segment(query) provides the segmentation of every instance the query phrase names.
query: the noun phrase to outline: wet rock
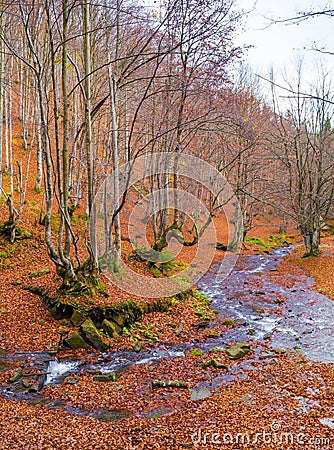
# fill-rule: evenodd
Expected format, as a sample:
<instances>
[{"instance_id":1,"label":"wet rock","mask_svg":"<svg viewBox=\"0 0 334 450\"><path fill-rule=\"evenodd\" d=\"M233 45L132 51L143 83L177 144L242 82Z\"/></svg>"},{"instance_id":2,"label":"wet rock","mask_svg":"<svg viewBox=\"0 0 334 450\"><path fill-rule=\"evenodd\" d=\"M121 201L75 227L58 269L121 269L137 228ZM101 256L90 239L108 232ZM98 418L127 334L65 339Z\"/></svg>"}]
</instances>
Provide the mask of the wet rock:
<instances>
[{"instance_id":1,"label":"wet rock","mask_svg":"<svg viewBox=\"0 0 334 450\"><path fill-rule=\"evenodd\" d=\"M228 367L224 364L220 362L215 359L210 359L210 360L204 363L203 364L203 368L214 367L214 368L228 370Z\"/></svg>"},{"instance_id":2,"label":"wet rock","mask_svg":"<svg viewBox=\"0 0 334 450\"><path fill-rule=\"evenodd\" d=\"M67 379L63 382L65 383L63 384L74 385L78 383L80 379L78 378L69 378L71 379Z\"/></svg>"},{"instance_id":3,"label":"wet rock","mask_svg":"<svg viewBox=\"0 0 334 450\"><path fill-rule=\"evenodd\" d=\"M30 392L38 392L41 388L40 383L38 380L34 379L25 378L23 379L22 380L22 386Z\"/></svg>"},{"instance_id":4,"label":"wet rock","mask_svg":"<svg viewBox=\"0 0 334 450\"><path fill-rule=\"evenodd\" d=\"M197 401L203 399L207 398L211 395L210 390L203 388L199 389L190 389L190 396L191 400Z\"/></svg>"},{"instance_id":5,"label":"wet rock","mask_svg":"<svg viewBox=\"0 0 334 450\"><path fill-rule=\"evenodd\" d=\"M100 351L105 351L108 349L108 345L104 342L102 337L91 319L87 319L81 326L81 330L85 337L91 345L95 348Z\"/></svg>"},{"instance_id":6,"label":"wet rock","mask_svg":"<svg viewBox=\"0 0 334 450\"><path fill-rule=\"evenodd\" d=\"M93 377L93 380L99 382L115 382L117 381L117 377L116 373L112 372L113 373L98 374Z\"/></svg>"},{"instance_id":7,"label":"wet rock","mask_svg":"<svg viewBox=\"0 0 334 450\"><path fill-rule=\"evenodd\" d=\"M251 348L249 343L244 342L240 342L232 345L225 350L226 353L230 359L235 360L242 358L244 356L250 352Z\"/></svg>"},{"instance_id":8,"label":"wet rock","mask_svg":"<svg viewBox=\"0 0 334 450\"><path fill-rule=\"evenodd\" d=\"M275 354L272 353L267 351L263 351L263 353L262 351L259 357L260 360L266 359L270 359L275 358Z\"/></svg>"},{"instance_id":9,"label":"wet rock","mask_svg":"<svg viewBox=\"0 0 334 450\"><path fill-rule=\"evenodd\" d=\"M125 409L117 409L99 408L90 413L90 416L94 417L103 422L109 423L110 422L115 422L121 419L127 418L131 416L131 412Z\"/></svg>"},{"instance_id":10,"label":"wet rock","mask_svg":"<svg viewBox=\"0 0 334 450\"><path fill-rule=\"evenodd\" d=\"M23 372L22 368L20 368L16 370L9 379L9 382L14 383L18 381L22 376Z\"/></svg>"},{"instance_id":11,"label":"wet rock","mask_svg":"<svg viewBox=\"0 0 334 450\"><path fill-rule=\"evenodd\" d=\"M224 348L218 347L214 347L210 349L209 352L210 353L220 353L224 352Z\"/></svg>"},{"instance_id":12,"label":"wet rock","mask_svg":"<svg viewBox=\"0 0 334 450\"><path fill-rule=\"evenodd\" d=\"M110 337L115 338L118 336L121 331L121 329L119 326L112 322L106 319L104 319L102 323L102 327L103 329Z\"/></svg>"},{"instance_id":13,"label":"wet rock","mask_svg":"<svg viewBox=\"0 0 334 450\"><path fill-rule=\"evenodd\" d=\"M65 344L72 349L76 349L81 348L88 349L89 347L89 345L85 341L81 335L78 331L75 331L73 334L66 339L64 341Z\"/></svg>"},{"instance_id":14,"label":"wet rock","mask_svg":"<svg viewBox=\"0 0 334 450\"><path fill-rule=\"evenodd\" d=\"M150 419L155 419L172 412L172 409L168 408L156 408L144 414L143 414L145 418ZM155 427L155 431L157 431L159 429Z\"/></svg>"},{"instance_id":15,"label":"wet rock","mask_svg":"<svg viewBox=\"0 0 334 450\"><path fill-rule=\"evenodd\" d=\"M75 309L70 319L72 324L76 327L80 326L86 319L86 317L80 311L76 310Z\"/></svg>"}]
</instances>

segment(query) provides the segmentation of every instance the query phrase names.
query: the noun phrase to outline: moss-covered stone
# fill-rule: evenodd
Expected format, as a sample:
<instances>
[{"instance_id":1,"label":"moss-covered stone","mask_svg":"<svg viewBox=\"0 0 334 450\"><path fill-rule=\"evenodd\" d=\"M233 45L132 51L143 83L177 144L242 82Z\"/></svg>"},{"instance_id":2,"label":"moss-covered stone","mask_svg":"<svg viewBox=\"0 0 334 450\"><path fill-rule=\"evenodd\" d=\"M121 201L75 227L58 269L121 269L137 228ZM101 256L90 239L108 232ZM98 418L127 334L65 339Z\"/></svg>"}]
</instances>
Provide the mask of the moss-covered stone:
<instances>
[{"instance_id":1,"label":"moss-covered stone","mask_svg":"<svg viewBox=\"0 0 334 450\"><path fill-rule=\"evenodd\" d=\"M227 326L232 326L236 325L236 322L232 319L227 319L223 321L222 324L222 325Z\"/></svg>"},{"instance_id":2,"label":"moss-covered stone","mask_svg":"<svg viewBox=\"0 0 334 450\"><path fill-rule=\"evenodd\" d=\"M241 358L250 352L251 348L250 349L250 344L246 342L242 342L231 345L230 347L226 348L226 353L231 360L236 360Z\"/></svg>"},{"instance_id":3,"label":"moss-covered stone","mask_svg":"<svg viewBox=\"0 0 334 450\"><path fill-rule=\"evenodd\" d=\"M102 327L103 329L107 334L109 336L113 338L116 338L119 334L121 332L121 328L119 326L112 322L106 319L104 319L102 323Z\"/></svg>"},{"instance_id":4,"label":"moss-covered stone","mask_svg":"<svg viewBox=\"0 0 334 450\"><path fill-rule=\"evenodd\" d=\"M63 319L65 318L69 318L72 316L74 308L72 304L62 302L58 302L53 304L51 308L51 316L57 320Z\"/></svg>"},{"instance_id":5,"label":"moss-covered stone","mask_svg":"<svg viewBox=\"0 0 334 450\"><path fill-rule=\"evenodd\" d=\"M87 319L81 326L81 330L83 334L89 343L95 348L100 351L105 351L108 349L108 345L104 342L102 337L91 319Z\"/></svg>"},{"instance_id":6,"label":"moss-covered stone","mask_svg":"<svg viewBox=\"0 0 334 450\"><path fill-rule=\"evenodd\" d=\"M118 305L103 307L97 307L89 310L88 315L92 320L98 326L102 325L104 318L115 323L122 328L141 320L144 314L143 309L138 304L131 301L127 301Z\"/></svg>"},{"instance_id":7,"label":"moss-covered stone","mask_svg":"<svg viewBox=\"0 0 334 450\"><path fill-rule=\"evenodd\" d=\"M125 323L125 320L123 316L119 314L115 313L110 318L120 329L120 330L124 327Z\"/></svg>"},{"instance_id":8,"label":"moss-covered stone","mask_svg":"<svg viewBox=\"0 0 334 450\"><path fill-rule=\"evenodd\" d=\"M18 381L22 376L23 372L22 368L18 368L20 369L15 370L11 377L9 378L9 382L12 382L13 383Z\"/></svg>"},{"instance_id":9,"label":"moss-covered stone","mask_svg":"<svg viewBox=\"0 0 334 450\"><path fill-rule=\"evenodd\" d=\"M116 373L112 372L113 373L98 374L93 377L94 382L95 381L102 382L115 382L117 381L117 377Z\"/></svg>"},{"instance_id":10,"label":"moss-covered stone","mask_svg":"<svg viewBox=\"0 0 334 450\"><path fill-rule=\"evenodd\" d=\"M75 331L73 334L66 339L65 339L64 343L69 347L72 349L84 348L88 350L89 346L85 341L81 335L78 331Z\"/></svg>"},{"instance_id":11,"label":"moss-covered stone","mask_svg":"<svg viewBox=\"0 0 334 450\"><path fill-rule=\"evenodd\" d=\"M224 364L220 362L215 359L210 359L210 360L204 363L203 364L203 368L212 367L219 369L229 370L228 369L228 367Z\"/></svg>"},{"instance_id":12,"label":"moss-covered stone","mask_svg":"<svg viewBox=\"0 0 334 450\"><path fill-rule=\"evenodd\" d=\"M81 325L86 319L85 315L80 312L81 311L75 310L74 310L72 315L70 319L73 326L77 327Z\"/></svg>"},{"instance_id":13,"label":"moss-covered stone","mask_svg":"<svg viewBox=\"0 0 334 450\"><path fill-rule=\"evenodd\" d=\"M201 349L195 348L191 350L192 355L195 356L202 356L203 354L204 353L200 350Z\"/></svg>"}]
</instances>

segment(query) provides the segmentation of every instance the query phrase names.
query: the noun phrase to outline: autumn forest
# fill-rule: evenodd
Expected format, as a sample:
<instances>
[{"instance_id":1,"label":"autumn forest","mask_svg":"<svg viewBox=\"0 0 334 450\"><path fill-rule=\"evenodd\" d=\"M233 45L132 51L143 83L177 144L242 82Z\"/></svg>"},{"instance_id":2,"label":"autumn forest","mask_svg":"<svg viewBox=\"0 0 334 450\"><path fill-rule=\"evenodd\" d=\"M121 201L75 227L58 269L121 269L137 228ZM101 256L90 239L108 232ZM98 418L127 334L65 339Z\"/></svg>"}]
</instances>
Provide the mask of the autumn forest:
<instances>
[{"instance_id":1,"label":"autumn forest","mask_svg":"<svg viewBox=\"0 0 334 450\"><path fill-rule=\"evenodd\" d=\"M301 58L283 80L273 68L266 77L257 75L245 61L250 46L238 44L247 13L233 0L169 0L157 2L129 0L14 0L0 3L0 449L206 449L332 448L334 440L334 345L334 274L334 151L332 75L320 60L311 82ZM331 9L299 12L292 22L334 15Z\"/></svg>"}]
</instances>

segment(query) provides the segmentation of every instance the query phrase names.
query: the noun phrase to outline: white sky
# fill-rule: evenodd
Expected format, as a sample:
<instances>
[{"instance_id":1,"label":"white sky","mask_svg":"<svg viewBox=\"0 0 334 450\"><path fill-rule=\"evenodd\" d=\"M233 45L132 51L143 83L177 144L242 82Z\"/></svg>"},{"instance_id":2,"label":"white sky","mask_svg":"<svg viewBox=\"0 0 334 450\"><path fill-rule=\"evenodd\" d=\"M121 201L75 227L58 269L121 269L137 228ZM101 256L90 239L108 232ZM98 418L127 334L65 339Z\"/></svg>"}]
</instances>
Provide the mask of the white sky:
<instances>
[{"instance_id":1,"label":"white sky","mask_svg":"<svg viewBox=\"0 0 334 450\"><path fill-rule=\"evenodd\" d=\"M303 54L311 72L311 62L318 58L322 59L325 65L332 69L334 68L334 56L320 56L318 52L302 50L306 48L311 48L314 42L320 47L324 47L328 50L334 52L334 18L322 17L311 18L296 25L274 24L268 27L269 21L266 17L277 19L283 19L295 16L297 11L326 9L333 7L331 0L237 0L237 4L245 10L250 11L255 3L255 11L251 12L245 22L245 30L238 38L238 44L255 45L249 50L245 59L254 71L262 75L267 75L271 66L278 70L291 67L298 56Z\"/></svg>"}]
</instances>

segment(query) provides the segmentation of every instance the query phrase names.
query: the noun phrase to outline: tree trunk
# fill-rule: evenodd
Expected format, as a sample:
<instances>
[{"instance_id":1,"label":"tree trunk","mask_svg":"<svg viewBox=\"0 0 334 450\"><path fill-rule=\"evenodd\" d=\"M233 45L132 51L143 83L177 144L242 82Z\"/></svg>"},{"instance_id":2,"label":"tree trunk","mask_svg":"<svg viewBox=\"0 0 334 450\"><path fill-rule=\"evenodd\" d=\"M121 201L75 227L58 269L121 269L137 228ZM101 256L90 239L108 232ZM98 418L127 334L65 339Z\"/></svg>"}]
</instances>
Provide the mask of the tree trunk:
<instances>
[{"instance_id":1,"label":"tree trunk","mask_svg":"<svg viewBox=\"0 0 334 450\"><path fill-rule=\"evenodd\" d=\"M90 29L90 6L89 1L85 0L82 6L83 18L84 45L83 49L84 59L84 70L85 78L84 83L85 103L84 107L85 123L85 133L86 155L87 173L88 211L90 215L90 264L92 268L98 264L94 257L97 255L97 249L95 229L95 211L92 211L94 198L94 157L93 138L91 112L92 112L91 99L91 52Z\"/></svg>"},{"instance_id":2,"label":"tree trunk","mask_svg":"<svg viewBox=\"0 0 334 450\"><path fill-rule=\"evenodd\" d=\"M315 256L319 254L320 252L320 229L316 229L303 234L304 242L306 250L306 256Z\"/></svg>"},{"instance_id":3,"label":"tree trunk","mask_svg":"<svg viewBox=\"0 0 334 450\"><path fill-rule=\"evenodd\" d=\"M4 45L3 39L0 39L0 192L2 188L2 172L3 166L2 152L3 144L3 121L4 99L4 93L5 71ZM1 38L3 38L4 32L4 13L1 16L1 29L0 27Z\"/></svg>"}]
</instances>

